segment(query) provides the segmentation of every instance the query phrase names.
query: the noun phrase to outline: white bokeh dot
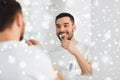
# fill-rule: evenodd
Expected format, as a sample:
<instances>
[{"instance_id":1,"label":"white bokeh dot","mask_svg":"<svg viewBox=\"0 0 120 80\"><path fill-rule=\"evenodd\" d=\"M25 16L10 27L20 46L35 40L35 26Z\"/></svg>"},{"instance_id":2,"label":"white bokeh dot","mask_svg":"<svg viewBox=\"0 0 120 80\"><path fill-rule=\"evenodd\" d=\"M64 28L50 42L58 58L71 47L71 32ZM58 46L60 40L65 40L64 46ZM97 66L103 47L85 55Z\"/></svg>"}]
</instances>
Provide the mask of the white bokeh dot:
<instances>
[{"instance_id":1,"label":"white bokeh dot","mask_svg":"<svg viewBox=\"0 0 120 80\"><path fill-rule=\"evenodd\" d=\"M14 64L16 62L16 58L12 56L8 56L8 62L12 64Z\"/></svg>"},{"instance_id":2,"label":"white bokeh dot","mask_svg":"<svg viewBox=\"0 0 120 80\"><path fill-rule=\"evenodd\" d=\"M20 68L25 68L26 67L26 63L23 61L22 60L19 64Z\"/></svg>"},{"instance_id":3,"label":"white bokeh dot","mask_svg":"<svg viewBox=\"0 0 120 80\"><path fill-rule=\"evenodd\" d=\"M0 68L0 76L2 74L2 70Z\"/></svg>"},{"instance_id":4,"label":"white bokeh dot","mask_svg":"<svg viewBox=\"0 0 120 80\"><path fill-rule=\"evenodd\" d=\"M106 77L104 80L112 80L110 77Z\"/></svg>"}]
</instances>

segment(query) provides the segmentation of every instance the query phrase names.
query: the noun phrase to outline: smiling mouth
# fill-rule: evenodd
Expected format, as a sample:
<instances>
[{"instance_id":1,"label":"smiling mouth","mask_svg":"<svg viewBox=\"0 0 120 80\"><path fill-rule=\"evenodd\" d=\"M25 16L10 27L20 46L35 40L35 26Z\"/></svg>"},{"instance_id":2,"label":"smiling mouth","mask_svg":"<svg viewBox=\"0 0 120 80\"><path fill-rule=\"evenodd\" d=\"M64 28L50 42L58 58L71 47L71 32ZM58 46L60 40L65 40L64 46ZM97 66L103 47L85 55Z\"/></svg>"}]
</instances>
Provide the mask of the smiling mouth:
<instances>
[{"instance_id":1,"label":"smiling mouth","mask_svg":"<svg viewBox=\"0 0 120 80\"><path fill-rule=\"evenodd\" d=\"M69 33L65 32L61 32L63 33L60 33L58 34L64 36Z\"/></svg>"},{"instance_id":2,"label":"smiling mouth","mask_svg":"<svg viewBox=\"0 0 120 80\"><path fill-rule=\"evenodd\" d=\"M63 40L66 34L67 33L60 33L58 36L58 37L60 40L61 42Z\"/></svg>"},{"instance_id":3,"label":"smiling mouth","mask_svg":"<svg viewBox=\"0 0 120 80\"><path fill-rule=\"evenodd\" d=\"M62 37L63 39L66 34L67 36L67 33L62 33L60 34Z\"/></svg>"}]
</instances>

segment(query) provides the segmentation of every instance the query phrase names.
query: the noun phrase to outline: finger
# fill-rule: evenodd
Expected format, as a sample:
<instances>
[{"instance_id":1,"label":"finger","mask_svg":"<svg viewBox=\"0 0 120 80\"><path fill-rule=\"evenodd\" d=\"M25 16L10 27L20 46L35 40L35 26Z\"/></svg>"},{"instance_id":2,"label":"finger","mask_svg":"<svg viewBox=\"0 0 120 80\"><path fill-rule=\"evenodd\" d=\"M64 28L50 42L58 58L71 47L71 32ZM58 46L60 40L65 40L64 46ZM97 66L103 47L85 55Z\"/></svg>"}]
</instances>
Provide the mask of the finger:
<instances>
[{"instance_id":1,"label":"finger","mask_svg":"<svg viewBox=\"0 0 120 80\"><path fill-rule=\"evenodd\" d=\"M68 35L63 36L64 38L63 39L64 41L67 40Z\"/></svg>"},{"instance_id":2,"label":"finger","mask_svg":"<svg viewBox=\"0 0 120 80\"><path fill-rule=\"evenodd\" d=\"M35 45L39 44L39 42L33 39L28 40L33 44Z\"/></svg>"},{"instance_id":3,"label":"finger","mask_svg":"<svg viewBox=\"0 0 120 80\"><path fill-rule=\"evenodd\" d=\"M64 45L69 45L70 42L67 40L63 41L60 43Z\"/></svg>"},{"instance_id":4,"label":"finger","mask_svg":"<svg viewBox=\"0 0 120 80\"><path fill-rule=\"evenodd\" d=\"M30 41L26 41L26 42L29 46L33 45Z\"/></svg>"},{"instance_id":5,"label":"finger","mask_svg":"<svg viewBox=\"0 0 120 80\"><path fill-rule=\"evenodd\" d=\"M67 49L69 47L66 45L60 45L65 49Z\"/></svg>"}]
</instances>

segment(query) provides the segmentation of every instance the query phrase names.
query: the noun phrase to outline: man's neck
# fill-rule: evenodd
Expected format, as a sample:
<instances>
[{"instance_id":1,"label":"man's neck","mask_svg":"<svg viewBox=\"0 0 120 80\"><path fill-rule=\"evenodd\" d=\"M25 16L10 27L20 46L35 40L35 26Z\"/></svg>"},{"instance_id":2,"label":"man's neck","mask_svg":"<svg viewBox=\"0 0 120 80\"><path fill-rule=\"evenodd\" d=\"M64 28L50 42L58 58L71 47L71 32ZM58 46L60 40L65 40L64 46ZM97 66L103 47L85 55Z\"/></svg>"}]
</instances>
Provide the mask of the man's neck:
<instances>
[{"instance_id":1,"label":"man's neck","mask_svg":"<svg viewBox=\"0 0 120 80\"><path fill-rule=\"evenodd\" d=\"M77 41L74 37L70 40L73 41L75 45L79 42Z\"/></svg>"},{"instance_id":2,"label":"man's neck","mask_svg":"<svg viewBox=\"0 0 120 80\"><path fill-rule=\"evenodd\" d=\"M18 42L19 38L15 35L13 35L13 34L9 32L9 35L8 32L0 32L0 42L8 41L13 40L17 40Z\"/></svg>"}]
</instances>

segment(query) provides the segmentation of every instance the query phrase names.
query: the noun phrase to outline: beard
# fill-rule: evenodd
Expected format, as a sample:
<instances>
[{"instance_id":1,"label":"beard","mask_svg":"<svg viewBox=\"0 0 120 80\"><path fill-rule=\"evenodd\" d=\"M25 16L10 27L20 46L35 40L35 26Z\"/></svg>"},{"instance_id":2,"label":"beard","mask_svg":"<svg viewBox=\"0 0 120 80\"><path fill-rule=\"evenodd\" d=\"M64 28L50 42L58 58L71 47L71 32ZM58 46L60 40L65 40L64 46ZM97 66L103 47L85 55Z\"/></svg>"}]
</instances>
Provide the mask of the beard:
<instances>
[{"instance_id":1,"label":"beard","mask_svg":"<svg viewBox=\"0 0 120 80\"><path fill-rule=\"evenodd\" d=\"M19 41L23 40L24 36L23 38L24 34L24 25L21 31L20 38L19 40L21 40Z\"/></svg>"},{"instance_id":2,"label":"beard","mask_svg":"<svg viewBox=\"0 0 120 80\"><path fill-rule=\"evenodd\" d=\"M24 20L23 19L22 26L22 27L20 35L20 40L19 38L20 41L23 40L24 37L22 36L24 36L25 26Z\"/></svg>"},{"instance_id":3,"label":"beard","mask_svg":"<svg viewBox=\"0 0 120 80\"><path fill-rule=\"evenodd\" d=\"M20 37L20 41L23 40L24 31L22 31Z\"/></svg>"},{"instance_id":4,"label":"beard","mask_svg":"<svg viewBox=\"0 0 120 80\"><path fill-rule=\"evenodd\" d=\"M20 39L21 42L23 40L23 36L21 36Z\"/></svg>"},{"instance_id":5,"label":"beard","mask_svg":"<svg viewBox=\"0 0 120 80\"><path fill-rule=\"evenodd\" d=\"M71 40L73 37L73 33L72 33L68 36L68 40Z\"/></svg>"}]
</instances>

